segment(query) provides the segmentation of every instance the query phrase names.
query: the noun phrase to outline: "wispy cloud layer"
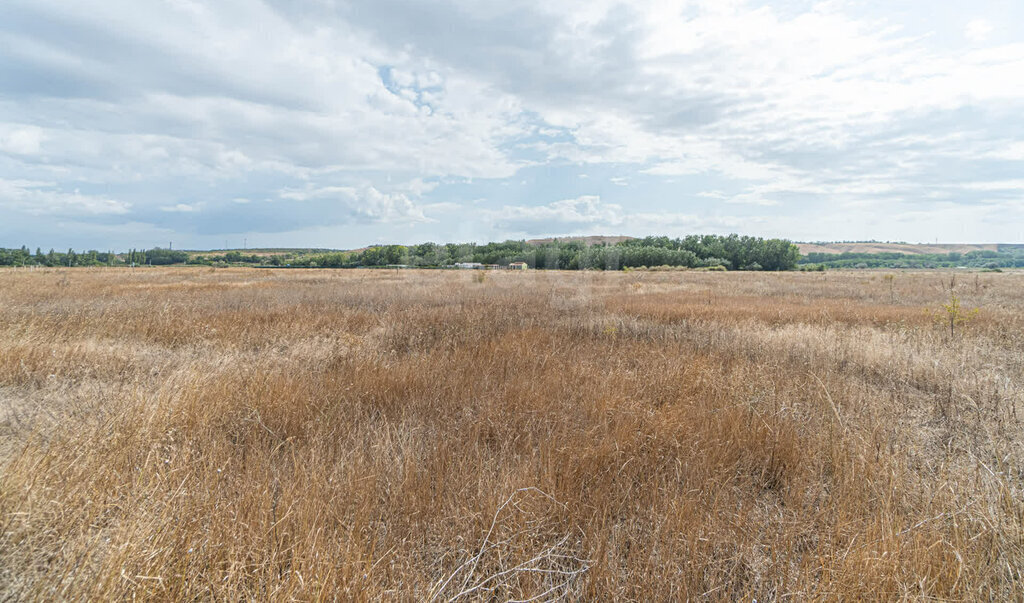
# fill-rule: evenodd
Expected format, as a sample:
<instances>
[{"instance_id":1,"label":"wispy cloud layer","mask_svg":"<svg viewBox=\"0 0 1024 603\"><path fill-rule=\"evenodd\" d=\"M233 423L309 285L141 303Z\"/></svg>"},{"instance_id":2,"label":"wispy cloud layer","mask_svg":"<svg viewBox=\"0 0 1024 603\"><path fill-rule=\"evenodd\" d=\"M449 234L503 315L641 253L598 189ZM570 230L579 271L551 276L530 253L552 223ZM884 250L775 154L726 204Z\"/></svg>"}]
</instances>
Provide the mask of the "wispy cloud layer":
<instances>
[{"instance_id":1,"label":"wispy cloud layer","mask_svg":"<svg viewBox=\"0 0 1024 603\"><path fill-rule=\"evenodd\" d=\"M375 241L530 236L537 234L736 231L803 238L1020 241L1024 158L1023 32L1024 6L996 1L933 8L914 3L691 1L556 3L525 0L499 4L441 0L254 2L11 0L0 28L0 245L144 246L173 236L187 246L217 246L242 237L271 244L349 247Z\"/></svg>"}]
</instances>

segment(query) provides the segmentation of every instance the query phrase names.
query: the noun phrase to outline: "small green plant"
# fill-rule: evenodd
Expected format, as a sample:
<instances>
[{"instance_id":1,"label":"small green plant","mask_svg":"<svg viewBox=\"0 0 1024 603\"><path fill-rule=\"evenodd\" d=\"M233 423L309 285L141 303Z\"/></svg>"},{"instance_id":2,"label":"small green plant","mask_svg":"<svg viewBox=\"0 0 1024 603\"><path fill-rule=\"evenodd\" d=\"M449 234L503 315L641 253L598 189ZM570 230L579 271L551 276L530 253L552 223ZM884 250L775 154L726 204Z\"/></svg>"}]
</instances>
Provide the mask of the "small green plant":
<instances>
[{"instance_id":1,"label":"small green plant","mask_svg":"<svg viewBox=\"0 0 1024 603\"><path fill-rule=\"evenodd\" d=\"M488 276L486 271L482 270L478 270L473 272L473 280L477 283L482 283L486 282Z\"/></svg>"},{"instance_id":2,"label":"small green plant","mask_svg":"<svg viewBox=\"0 0 1024 603\"><path fill-rule=\"evenodd\" d=\"M979 308L967 309L963 308L960 299L956 294L952 286L950 289L950 303L942 304L941 309L933 313L933 319L939 324L944 326L948 325L951 338L955 336L956 327L964 325L977 315L979 311Z\"/></svg>"}]
</instances>

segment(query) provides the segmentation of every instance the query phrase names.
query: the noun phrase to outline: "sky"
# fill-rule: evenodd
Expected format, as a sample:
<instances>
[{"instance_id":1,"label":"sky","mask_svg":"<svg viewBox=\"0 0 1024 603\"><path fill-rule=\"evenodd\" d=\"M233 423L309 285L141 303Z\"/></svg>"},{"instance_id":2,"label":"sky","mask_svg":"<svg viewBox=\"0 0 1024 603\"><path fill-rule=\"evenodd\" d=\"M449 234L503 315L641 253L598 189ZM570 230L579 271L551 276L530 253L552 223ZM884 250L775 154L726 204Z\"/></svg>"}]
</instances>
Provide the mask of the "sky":
<instances>
[{"instance_id":1,"label":"sky","mask_svg":"<svg viewBox=\"0 0 1024 603\"><path fill-rule=\"evenodd\" d=\"M611 1L315 0L4 0L0 28L0 245L75 249L291 247L355 248L374 243L463 242L578 235L744 234L807 241L868 239L916 242L1024 242L1024 1L882 0L807 2L724 0L620 2Z\"/></svg>"}]
</instances>

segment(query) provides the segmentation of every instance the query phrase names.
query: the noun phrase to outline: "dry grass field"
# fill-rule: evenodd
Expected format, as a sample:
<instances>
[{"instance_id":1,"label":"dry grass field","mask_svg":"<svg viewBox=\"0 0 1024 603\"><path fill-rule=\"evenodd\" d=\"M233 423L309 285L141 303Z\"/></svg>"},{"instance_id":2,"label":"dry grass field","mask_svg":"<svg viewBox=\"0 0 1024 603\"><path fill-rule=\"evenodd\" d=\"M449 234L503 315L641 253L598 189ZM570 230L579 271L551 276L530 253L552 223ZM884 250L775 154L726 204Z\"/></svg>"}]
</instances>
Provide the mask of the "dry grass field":
<instances>
[{"instance_id":1,"label":"dry grass field","mask_svg":"<svg viewBox=\"0 0 1024 603\"><path fill-rule=\"evenodd\" d=\"M898 273L890 283L881 272L827 273L487 273L448 271L290 271L180 268L0 271L0 599L25 600L686 600L1021 600L1024 585L1024 273L958 274L955 288L965 307L981 310L953 336L928 315L949 300L950 273Z\"/></svg>"}]
</instances>

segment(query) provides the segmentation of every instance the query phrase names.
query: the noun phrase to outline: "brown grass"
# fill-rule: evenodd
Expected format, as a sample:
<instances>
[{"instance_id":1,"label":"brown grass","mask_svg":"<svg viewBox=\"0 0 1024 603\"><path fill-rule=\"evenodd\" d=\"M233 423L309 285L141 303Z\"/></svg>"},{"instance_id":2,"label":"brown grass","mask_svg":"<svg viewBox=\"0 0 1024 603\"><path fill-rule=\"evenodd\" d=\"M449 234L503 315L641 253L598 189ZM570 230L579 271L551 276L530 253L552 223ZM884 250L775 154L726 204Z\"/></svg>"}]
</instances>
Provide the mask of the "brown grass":
<instances>
[{"instance_id":1,"label":"brown grass","mask_svg":"<svg viewBox=\"0 0 1024 603\"><path fill-rule=\"evenodd\" d=\"M492 273L483 283L456 271L273 271L181 269L0 271L0 597L25 600L366 599L436 600L467 599L876 599L1011 600L1024 598L1024 273L959 276L958 296L982 312L953 339L926 313L948 298L949 274L900 273L893 298L881 273Z\"/></svg>"}]
</instances>

